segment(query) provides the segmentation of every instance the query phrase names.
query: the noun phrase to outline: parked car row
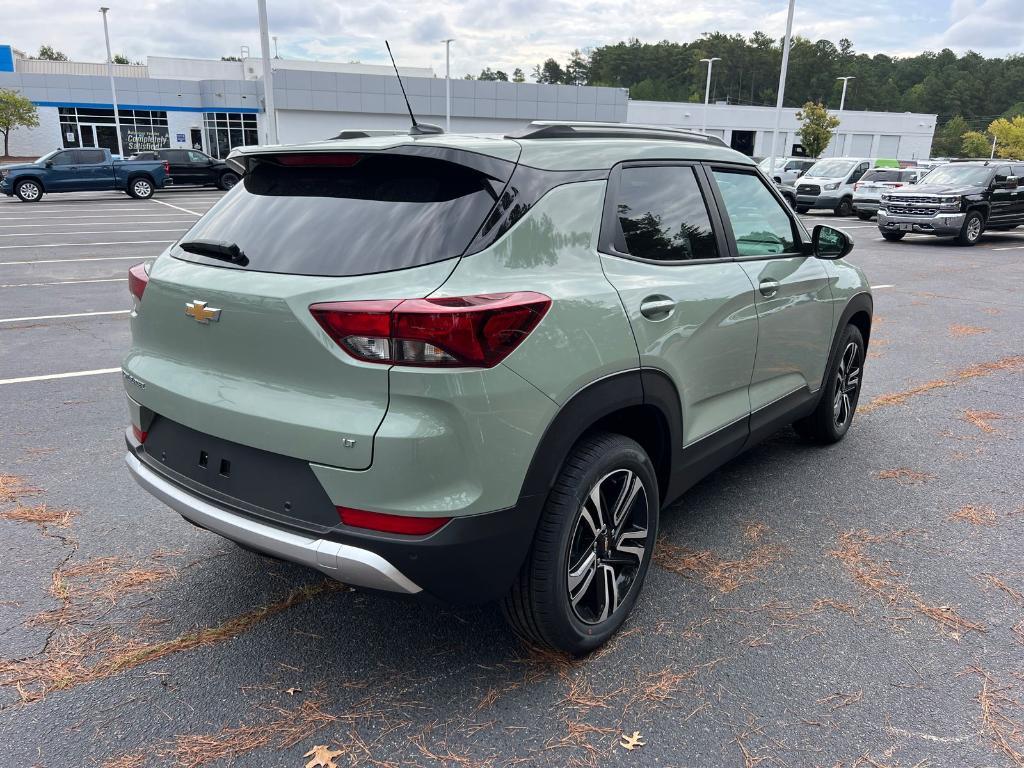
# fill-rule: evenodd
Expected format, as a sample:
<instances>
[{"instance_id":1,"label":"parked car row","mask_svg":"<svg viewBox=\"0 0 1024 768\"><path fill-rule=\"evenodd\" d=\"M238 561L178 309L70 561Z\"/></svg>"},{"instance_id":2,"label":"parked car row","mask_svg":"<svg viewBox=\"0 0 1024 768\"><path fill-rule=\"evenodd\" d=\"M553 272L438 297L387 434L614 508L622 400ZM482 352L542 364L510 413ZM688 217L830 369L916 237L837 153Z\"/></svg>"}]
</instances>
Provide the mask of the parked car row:
<instances>
[{"instance_id":1,"label":"parked car row","mask_svg":"<svg viewBox=\"0 0 1024 768\"><path fill-rule=\"evenodd\" d=\"M0 166L0 193L17 197L24 202L37 202L47 193L94 191L123 191L135 198L144 199L151 197L156 190L172 185L214 185L227 191L239 181L239 175L224 163L196 150L165 149L141 152L126 160L111 154L108 149L88 148L53 150L33 162Z\"/></svg>"}]
</instances>

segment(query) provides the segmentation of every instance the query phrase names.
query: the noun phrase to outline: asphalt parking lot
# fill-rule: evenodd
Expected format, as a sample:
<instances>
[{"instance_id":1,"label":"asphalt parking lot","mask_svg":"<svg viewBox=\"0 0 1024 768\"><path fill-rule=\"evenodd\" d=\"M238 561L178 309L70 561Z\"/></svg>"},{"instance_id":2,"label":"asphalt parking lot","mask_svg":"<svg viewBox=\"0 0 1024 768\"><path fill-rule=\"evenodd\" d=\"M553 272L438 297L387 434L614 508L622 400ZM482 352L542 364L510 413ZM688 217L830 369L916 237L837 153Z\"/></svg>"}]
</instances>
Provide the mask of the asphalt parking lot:
<instances>
[{"instance_id":1,"label":"asphalt parking lot","mask_svg":"<svg viewBox=\"0 0 1024 768\"><path fill-rule=\"evenodd\" d=\"M526 648L511 636L495 608L461 609L364 593L325 582L314 572L260 557L187 524L131 482L123 463L126 412L118 363L128 344L126 268L158 253L221 197L220 191L181 188L142 202L117 194L50 195L34 206L0 198L0 528L5 554L0 561L0 766L317 766L307 751L325 744L337 766L873 766L1024 766L1024 449L1024 296L1024 232L992 235L970 250L919 235L886 244L871 222L812 215L804 219L846 227L858 244L849 259L865 268L875 288L875 320L860 409L847 440L830 448L807 447L788 429L704 480L663 515L660 549L637 608L619 636L593 657L576 661ZM620 739L636 731L645 745L627 750Z\"/></svg>"}]
</instances>

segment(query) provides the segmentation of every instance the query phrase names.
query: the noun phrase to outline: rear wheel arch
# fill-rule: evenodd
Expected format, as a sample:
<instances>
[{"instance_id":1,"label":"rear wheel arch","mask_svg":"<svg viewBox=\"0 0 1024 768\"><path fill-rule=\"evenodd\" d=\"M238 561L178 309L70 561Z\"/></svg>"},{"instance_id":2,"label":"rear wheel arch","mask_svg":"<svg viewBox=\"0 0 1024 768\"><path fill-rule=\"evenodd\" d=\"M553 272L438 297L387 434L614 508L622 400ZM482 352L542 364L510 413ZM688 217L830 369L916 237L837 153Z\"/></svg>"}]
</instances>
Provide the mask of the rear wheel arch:
<instances>
[{"instance_id":1,"label":"rear wheel arch","mask_svg":"<svg viewBox=\"0 0 1024 768\"><path fill-rule=\"evenodd\" d=\"M846 327L851 324L855 325L860 331L863 338L865 351L868 349L873 312L873 300L871 294L865 291L856 294L848 301L834 329L833 339L830 346L828 361L833 360L836 353ZM825 392L824 388L828 375L829 366L826 364L826 370L823 376L819 392Z\"/></svg>"}]
</instances>

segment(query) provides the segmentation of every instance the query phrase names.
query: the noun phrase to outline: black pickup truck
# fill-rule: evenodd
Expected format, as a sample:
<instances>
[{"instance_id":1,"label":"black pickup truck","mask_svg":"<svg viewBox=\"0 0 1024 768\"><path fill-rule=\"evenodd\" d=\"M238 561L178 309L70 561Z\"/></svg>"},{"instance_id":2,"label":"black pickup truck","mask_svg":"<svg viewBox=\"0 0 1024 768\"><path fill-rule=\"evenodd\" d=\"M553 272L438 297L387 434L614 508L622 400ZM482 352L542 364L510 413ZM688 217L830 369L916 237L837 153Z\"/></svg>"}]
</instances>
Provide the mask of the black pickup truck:
<instances>
[{"instance_id":1,"label":"black pickup truck","mask_svg":"<svg viewBox=\"0 0 1024 768\"><path fill-rule=\"evenodd\" d=\"M877 225L884 239L897 242L909 233L951 236L961 245L975 245L984 231L1006 231L1024 224L1024 163L1004 160L956 162L937 167L926 175L914 186L881 194Z\"/></svg>"},{"instance_id":2,"label":"black pickup truck","mask_svg":"<svg viewBox=\"0 0 1024 768\"><path fill-rule=\"evenodd\" d=\"M223 161L213 158L198 150L165 148L157 150L142 151L131 158L138 160L161 160L167 162L175 185L215 185L224 190L231 189L238 181L240 176Z\"/></svg>"}]
</instances>

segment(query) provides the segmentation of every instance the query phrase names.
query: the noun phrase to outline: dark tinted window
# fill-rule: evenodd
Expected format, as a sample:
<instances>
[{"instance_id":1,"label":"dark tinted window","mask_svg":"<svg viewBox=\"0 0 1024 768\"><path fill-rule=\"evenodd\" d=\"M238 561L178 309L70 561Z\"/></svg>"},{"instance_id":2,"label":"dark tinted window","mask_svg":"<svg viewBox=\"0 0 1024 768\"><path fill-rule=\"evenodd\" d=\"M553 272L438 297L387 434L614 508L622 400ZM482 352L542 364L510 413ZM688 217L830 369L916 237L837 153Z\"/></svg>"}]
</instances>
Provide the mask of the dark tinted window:
<instances>
[{"instance_id":1,"label":"dark tinted window","mask_svg":"<svg viewBox=\"0 0 1024 768\"><path fill-rule=\"evenodd\" d=\"M101 150L77 150L78 162L82 164L92 164L103 163L105 160L105 153Z\"/></svg>"},{"instance_id":2,"label":"dark tinted window","mask_svg":"<svg viewBox=\"0 0 1024 768\"><path fill-rule=\"evenodd\" d=\"M704 199L692 167L682 166L624 168L620 174L617 203L617 214L623 238L625 252L640 258L659 261L673 261L718 258L717 246Z\"/></svg>"},{"instance_id":3,"label":"dark tinted window","mask_svg":"<svg viewBox=\"0 0 1024 768\"><path fill-rule=\"evenodd\" d=\"M339 276L383 272L436 262L463 254L494 202L496 192L484 174L469 167L439 159L388 153L336 155L334 162L354 163L348 166L316 164L282 165L275 159L259 160L229 195L225 197L186 234L182 240L214 240L236 244L248 258L248 270L297 274ZM227 267L231 264L178 250L179 258Z\"/></svg>"},{"instance_id":4,"label":"dark tinted window","mask_svg":"<svg viewBox=\"0 0 1024 768\"><path fill-rule=\"evenodd\" d=\"M185 152L190 162L194 164L205 164L208 162L209 158L201 152L189 150Z\"/></svg>"},{"instance_id":5,"label":"dark tinted window","mask_svg":"<svg viewBox=\"0 0 1024 768\"><path fill-rule=\"evenodd\" d=\"M796 248L796 239L792 222L785 210L757 175L750 173L715 170L714 175L722 196L740 256L760 256L794 252Z\"/></svg>"},{"instance_id":6,"label":"dark tinted window","mask_svg":"<svg viewBox=\"0 0 1024 768\"><path fill-rule=\"evenodd\" d=\"M65 166L75 164L76 162L74 151L67 151L58 153L51 158L50 161L54 166Z\"/></svg>"},{"instance_id":7,"label":"dark tinted window","mask_svg":"<svg viewBox=\"0 0 1024 768\"><path fill-rule=\"evenodd\" d=\"M1019 178L1024 177L1024 165L1015 165L1011 167L1012 175Z\"/></svg>"},{"instance_id":8,"label":"dark tinted window","mask_svg":"<svg viewBox=\"0 0 1024 768\"><path fill-rule=\"evenodd\" d=\"M188 156L186 152L181 150L165 150L160 153L160 158L174 164L183 164L188 163Z\"/></svg>"}]
</instances>

